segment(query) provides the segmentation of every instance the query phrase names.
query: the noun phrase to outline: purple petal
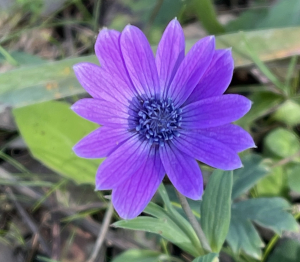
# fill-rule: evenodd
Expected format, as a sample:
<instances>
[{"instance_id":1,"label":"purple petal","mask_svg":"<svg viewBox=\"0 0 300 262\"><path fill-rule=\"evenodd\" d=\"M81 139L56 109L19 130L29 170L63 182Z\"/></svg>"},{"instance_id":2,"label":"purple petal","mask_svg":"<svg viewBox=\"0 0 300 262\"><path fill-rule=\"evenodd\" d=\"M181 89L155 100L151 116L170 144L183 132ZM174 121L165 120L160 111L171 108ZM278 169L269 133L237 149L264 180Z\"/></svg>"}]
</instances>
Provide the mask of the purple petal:
<instances>
[{"instance_id":1,"label":"purple petal","mask_svg":"<svg viewBox=\"0 0 300 262\"><path fill-rule=\"evenodd\" d=\"M105 71L109 72L116 84L121 83L122 86L127 86L126 89L132 92L130 94L136 94L136 92L129 77L123 61L120 45L120 36L121 36L120 32L114 30L102 29L99 34L96 41L95 47L95 51L101 65L105 70Z\"/></svg>"},{"instance_id":2,"label":"purple petal","mask_svg":"<svg viewBox=\"0 0 300 262\"><path fill-rule=\"evenodd\" d=\"M105 126L97 129L86 136L81 140L73 147L73 151L80 157L87 158L100 158L108 156L120 146L124 143L123 142L133 135L125 129L110 128Z\"/></svg>"},{"instance_id":3,"label":"purple petal","mask_svg":"<svg viewBox=\"0 0 300 262\"><path fill-rule=\"evenodd\" d=\"M144 209L150 201L154 195L164 176L165 172L159 156L158 150L152 147L149 153L148 157L142 167L138 170L129 178L123 182L113 189L112 197L112 201L115 208L118 214L124 219L130 219L134 218L140 214Z\"/></svg>"},{"instance_id":4,"label":"purple petal","mask_svg":"<svg viewBox=\"0 0 300 262\"><path fill-rule=\"evenodd\" d=\"M98 59L102 67L104 67L110 70L114 70L117 71L117 70L121 63L122 65L122 61L120 53L119 40L121 33L115 30L110 30L106 28L104 28L99 32L95 45L95 52Z\"/></svg>"},{"instance_id":5,"label":"purple petal","mask_svg":"<svg viewBox=\"0 0 300 262\"><path fill-rule=\"evenodd\" d=\"M200 168L197 163L195 159L178 150L173 144L167 144L159 149L161 159L166 172L169 178L173 184L176 189L182 194L192 199L197 200L201 198L203 191L203 180Z\"/></svg>"},{"instance_id":6,"label":"purple petal","mask_svg":"<svg viewBox=\"0 0 300 262\"><path fill-rule=\"evenodd\" d=\"M188 99L187 98L186 104L194 102L207 98L215 96L219 96L223 94L226 90L230 83L232 78L234 67L234 63L232 55L230 49L224 49L222 50L216 50L213 57L209 67Z\"/></svg>"},{"instance_id":7,"label":"purple petal","mask_svg":"<svg viewBox=\"0 0 300 262\"><path fill-rule=\"evenodd\" d=\"M96 99L90 98L86 98L78 101L72 105L71 109L76 113L82 117L88 120L99 124L117 128L123 128L128 126L128 122L129 114L124 111L124 107L117 103L113 103L103 100Z\"/></svg>"},{"instance_id":8,"label":"purple petal","mask_svg":"<svg viewBox=\"0 0 300 262\"><path fill-rule=\"evenodd\" d=\"M191 157L193 157L204 163L213 167L218 168L224 170L231 170L236 169L242 167L242 163L237 153L233 150L219 141L207 136L204 134L197 133L192 131L182 130L180 133L180 137L176 139L175 145L178 149Z\"/></svg>"},{"instance_id":9,"label":"purple petal","mask_svg":"<svg viewBox=\"0 0 300 262\"><path fill-rule=\"evenodd\" d=\"M99 167L96 177L96 190L106 190L115 188L124 181L128 179L138 171L146 162L148 158L150 149L150 144L147 142L142 142L138 136L134 136L126 141L107 158Z\"/></svg>"},{"instance_id":10,"label":"purple petal","mask_svg":"<svg viewBox=\"0 0 300 262\"><path fill-rule=\"evenodd\" d=\"M176 72L180 64L184 58L185 52L185 43L183 31L179 22L175 17L169 24L165 30L163 35L159 43L156 54L156 64L160 82L161 94L168 87L173 79Z\"/></svg>"},{"instance_id":11,"label":"purple petal","mask_svg":"<svg viewBox=\"0 0 300 262\"><path fill-rule=\"evenodd\" d=\"M149 43L146 37L141 30L134 26L128 25L124 29L121 35L120 43L123 57L128 72L132 82L139 94L142 95L146 94L149 97L154 96L159 93L159 82L154 56Z\"/></svg>"},{"instance_id":12,"label":"purple petal","mask_svg":"<svg viewBox=\"0 0 300 262\"><path fill-rule=\"evenodd\" d=\"M214 54L215 40L213 36L209 36L204 38L200 40L193 46L184 59L180 65L169 88L168 92L166 97L172 97L175 106L179 106L183 104L190 95L207 69Z\"/></svg>"},{"instance_id":13,"label":"purple petal","mask_svg":"<svg viewBox=\"0 0 300 262\"><path fill-rule=\"evenodd\" d=\"M246 149L255 147L255 144L250 134L240 127L232 124L226 124L226 125L215 127L196 130L192 131L201 135L206 136L214 140L216 140L220 142L236 152L240 152L246 150Z\"/></svg>"},{"instance_id":14,"label":"purple petal","mask_svg":"<svg viewBox=\"0 0 300 262\"><path fill-rule=\"evenodd\" d=\"M220 126L237 120L246 114L250 109L252 104L250 100L243 96L239 95L221 95L223 96L214 97L205 99L188 105L183 107L182 118L182 128L191 129L198 129L210 127Z\"/></svg>"},{"instance_id":15,"label":"purple petal","mask_svg":"<svg viewBox=\"0 0 300 262\"><path fill-rule=\"evenodd\" d=\"M79 82L92 97L102 99L113 102L120 102L128 106L128 102L132 97L132 92L129 88L128 85L121 81L116 85L112 76L100 67L94 64L90 63L78 63L73 68Z\"/></svg>"}]
</instances>

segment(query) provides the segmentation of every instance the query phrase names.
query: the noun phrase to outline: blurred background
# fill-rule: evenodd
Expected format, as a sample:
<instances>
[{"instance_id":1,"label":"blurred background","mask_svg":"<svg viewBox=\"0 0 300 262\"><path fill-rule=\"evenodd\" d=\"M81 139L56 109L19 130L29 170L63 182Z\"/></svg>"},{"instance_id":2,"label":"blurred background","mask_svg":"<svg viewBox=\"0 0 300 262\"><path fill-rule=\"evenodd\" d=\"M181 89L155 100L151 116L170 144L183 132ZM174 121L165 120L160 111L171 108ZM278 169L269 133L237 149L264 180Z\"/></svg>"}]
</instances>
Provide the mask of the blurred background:
<instances>
[{"instance_id":1,"label":"blurred background","mask_svg":"<svg viewBox=\"0 0 300 262\"><path fill-rule=\"evenodd\" d=\"M187 50L200 38L210 34L217 35L217 48L232 48L236 66L232 82L227 92L245 95L253 101L252 109L238 124L251 133L258 147L242 154L245 168L242 174L235 172L236 177L241 176L246 186L239 200L269 197L280 197L289 202L291 212L298 220L300 209L300 99L299 88L300 66L298 56L300 52L300 0L95 0L0 0L0 262L39 261L82 262L86 261L141 262L169 261L177 262L192 261L192 257L170 241L153 234L107 227L119 218L115 213L110 214L107 196L110 192L95 192L93 183L97 167L102 160L89 160L76 158L71 149L77 141L98 126L78 117L69 108L72 103L87 95L74 77L71 65L83 61L98 63L94 53L95 38L102 27L121 30L129 23L138 26L147 36L154 50L168 22L176 16L183 27L186 38ZM240 214L240 221L256 221L253 228L247 232L247 225L241 223L241 228L246 229L246 234L240 235L237 242L228 239L221 253L220 262L253 262L257 261L280 262L300 262L300 233L284 233L280 240L276 229L288 229L288 225L279 227L281 217L277 212L269 218L270 224L261 221L267 212L265 204L259 204L255 212L251 211ZM100 249L94 247L99 230L108 229ZM167 179L165 183L174 207L179 206ZM211 172L210 168L202 166L206 180ZM98 255L96 259L88 260L96 248ZM155 203L161 203L161 198L155 197ZM200 212L195 205L195 213Z\"/></svg>"}]
</instances>

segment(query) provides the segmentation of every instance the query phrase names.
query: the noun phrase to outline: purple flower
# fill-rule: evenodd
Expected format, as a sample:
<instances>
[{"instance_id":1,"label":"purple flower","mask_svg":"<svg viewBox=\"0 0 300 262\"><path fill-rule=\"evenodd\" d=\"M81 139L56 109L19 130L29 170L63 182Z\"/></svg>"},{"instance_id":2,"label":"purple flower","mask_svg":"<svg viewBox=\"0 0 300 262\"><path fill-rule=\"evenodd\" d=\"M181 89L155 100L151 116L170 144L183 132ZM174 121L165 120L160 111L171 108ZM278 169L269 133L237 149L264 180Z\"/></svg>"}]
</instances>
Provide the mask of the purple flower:
<instances>
[{"instance_id":1,"label":"purple flower","mask_svg":"<svg viewBox=\"0 0 300 262\"><path fill-rule=\"evenodd\" d=\"M251 107L251 102L243 96L230 94L223 95L231 80L234 66L230 49L215 50L215 39L211 35L198 41L186 55L183 31L178 21L174 19L168 25L159 44L155 58L145 35L136 26L127 25L122 32L104 29L100 32L95 45L95 51L102 67L89 63L81 63L74 66L75 73L80 83L93 98L81 99L71 107L79 115L102 126L85 137L75 145L74 150L78 156L88 158L108 157L100 166L96 175L96 190L112 190L112 201L117 212L122 218L131 219L140 214L154 195L165 174L166 174L179 192L192 199L200 199L203 192L203 179L196 159L215 168L229 171L243 166L237 153L254 146L251 136L241 128L230 123L245 115Z\"/></svg>"}]
</instances>

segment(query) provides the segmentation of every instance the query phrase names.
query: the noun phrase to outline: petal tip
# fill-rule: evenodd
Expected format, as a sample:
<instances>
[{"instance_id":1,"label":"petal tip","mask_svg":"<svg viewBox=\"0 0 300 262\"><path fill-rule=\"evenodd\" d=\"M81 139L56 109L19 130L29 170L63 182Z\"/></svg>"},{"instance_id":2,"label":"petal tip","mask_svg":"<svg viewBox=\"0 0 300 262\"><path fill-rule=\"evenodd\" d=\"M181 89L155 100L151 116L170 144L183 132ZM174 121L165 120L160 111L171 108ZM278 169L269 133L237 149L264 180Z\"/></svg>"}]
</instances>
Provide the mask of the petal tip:
<instances>
[{"instance_id":1,"label":"petal tip","mask_svg":"<svg viewBox=\"0 0 300 262\"><path fill-rule=\"evenodd\" d=\"M78 64L74 64L72 67L75 72L78 71L80 71L82 68L84 64L85 63L76 63Z\"/></svg>"},{"instance_id":2,"label":"petal tip","mask_svg":"<svg viewBox=\"0 0 300 262\"><path fill-rule=\"evenodd\" d=\"M72 147L72 150L78 157L82 157L78 150L79 145L80 141L78 142Z\"/></svg>"},{"instance_id":3,"label":"petal tip","mask_svg":"<svg viewBox=\"0 0 300 262\"><path fill-rule=\"evenodd\" d=\"M169 24L176 25L174 26L179 25L181 24L179 22L176 16L175 18L171 20Z\"/></svg>"},{"instance_id":4,"label":"petal tip","mask_svg":"<svg viewBox=\"0 0 300 262\"><path fill-rule=\"evenodd\" d=\"M215 42L215 36L213 35L209 36L208 37L209 41L211 42L211 41Z\"/></svg>"},{"instance_id":5,"label":"petal tip","mask_svg":"<svg viewBox=\"0 0 300 262\"><path fill-rule=\"evenodd\" d=\"M75 106L76 103L72 105L71 104L70 109L75 112L76 108L76 104Z\"/></svg>"},{"instance_id":6,"label":"petal tip","mask_svg":"<svg viewBox=\"0 0 300 262\"><path fill-rule=\"evenodd\" d=\"M203 191L202 189L200 192L196 192L192 195L186 196L189 198L196 201L199 200L201 200L202 199Z\"/></svg>"}]
</instances>

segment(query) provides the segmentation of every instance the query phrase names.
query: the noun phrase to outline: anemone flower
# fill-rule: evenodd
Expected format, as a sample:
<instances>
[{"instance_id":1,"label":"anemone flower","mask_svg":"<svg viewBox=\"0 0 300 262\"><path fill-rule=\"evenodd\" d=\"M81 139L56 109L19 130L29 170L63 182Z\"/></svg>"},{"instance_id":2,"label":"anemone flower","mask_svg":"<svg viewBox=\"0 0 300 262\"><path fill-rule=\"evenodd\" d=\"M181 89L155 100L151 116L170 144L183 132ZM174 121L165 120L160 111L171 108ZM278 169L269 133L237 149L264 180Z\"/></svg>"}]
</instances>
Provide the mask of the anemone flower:
<instances>
[{"instance_id":1,"label":"anemone flower","mask_svg":"<svg viewBox=\"0 0 300 262\"><path fill-rule=\"evenodd\" d=\"M96 175L96 190L112 190L112 202L119 215L125 219L131 219L139 215L150 201L166 174L176 189L186 197L196 200L201 198L203 191L203 179L197 160L218 169L231 170L243 167L238 152L254 146L252 138L246 131L232 123L246 114L251 106L251 101L240 95L224 93L231 81L234 67L231 49L215 50L215 36L205 37L197 42L185 56L185 43L183 31L178 21L174 19L169 23L159 43L155 57L144 33L135 26L127 25L122 32L105 29L101 30L95 43L95 51L101 66L89 63L79 63L73 67L79 82L92 97L79 100L71 108L80 116L101 126L78 142L73 149L78 156L86 158L106 158L99 168Z\"/></svg>"}]
</instances>

